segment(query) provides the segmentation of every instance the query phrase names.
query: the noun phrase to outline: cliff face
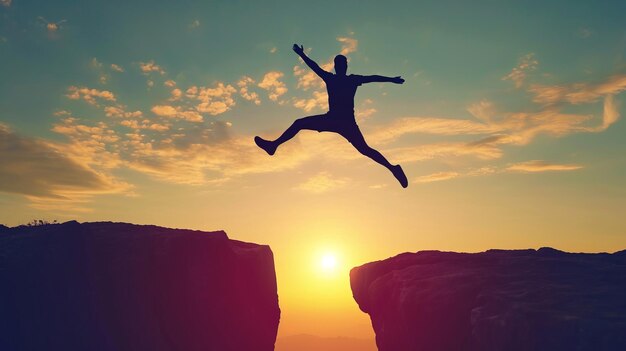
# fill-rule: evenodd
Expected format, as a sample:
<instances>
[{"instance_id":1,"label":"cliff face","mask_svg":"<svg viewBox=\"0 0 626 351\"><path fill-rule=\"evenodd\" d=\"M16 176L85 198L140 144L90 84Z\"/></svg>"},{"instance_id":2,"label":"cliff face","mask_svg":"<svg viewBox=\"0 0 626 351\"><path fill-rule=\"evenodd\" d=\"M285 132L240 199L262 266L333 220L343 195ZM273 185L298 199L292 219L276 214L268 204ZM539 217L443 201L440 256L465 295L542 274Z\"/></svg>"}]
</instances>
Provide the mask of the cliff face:
<instances>
[{"instance_id":1,"label":"cliff face","mask_svg":"<svg viewBox=\"0 0 626 351\"><path fill-rule=\"evenodd\" d=\"M31 227L0 228L0 350L214 350L218 351L273 350L280 316L272 251L268 246L246 243L228 239L224 232L205 232L116 223L69 223Z\"/></svg>"},{"instance_id":2,"label":"cliff face","mask_svg":"<svg viewBox=\"0 0 626 351\"><path fill-rule=\"evenodd\" d=\"M386 260L370 263L353 269L350 274L353 295L362 310L370 315L379 351L436 350L626 350L626 251L610 254L575 254L544 248L539 250L502 251L496 250L473 254L430 251L402 254Z\"/></svg>"}]
</instances>

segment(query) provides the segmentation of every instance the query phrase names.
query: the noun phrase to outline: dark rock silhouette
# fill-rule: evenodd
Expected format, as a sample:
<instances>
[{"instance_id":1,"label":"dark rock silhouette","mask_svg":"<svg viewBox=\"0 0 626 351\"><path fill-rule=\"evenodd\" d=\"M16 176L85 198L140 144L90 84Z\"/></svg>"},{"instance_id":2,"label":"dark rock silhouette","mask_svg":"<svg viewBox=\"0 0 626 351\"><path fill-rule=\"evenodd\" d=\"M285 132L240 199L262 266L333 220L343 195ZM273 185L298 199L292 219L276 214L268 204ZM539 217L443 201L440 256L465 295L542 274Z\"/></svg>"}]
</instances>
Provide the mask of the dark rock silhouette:
<instances>
[{"instance_id":1,"label":"dark rock silhouette","mask_svg":"<svg viewBox=\"0 0 626 351\"><path fill-rule=\"evenodd\" d=\"M626 350L626 250L615 253L584 254L568 253L549 248L536 250L492 250L476 254L430 251L403 254L381 261L369 263L351 270L350 277L353 294L361 310L369 314L376 334L376 341L380 351L441 350L547 350Z\"/></svg>"},{"instance_id":2,"label":"dark rock silhouette","mask_svg":"<svg viewBox=\"0 0 626 351\"><path fill-rule=\"evenodd\" d=\"M30 227L0 228L0 351L23 350L213 350L218 351L273 350L280 316L272 251L268 246L246 243L229 239L224 232L206 232L116 223L68 223Z\"/></svg>"}]
</instances>

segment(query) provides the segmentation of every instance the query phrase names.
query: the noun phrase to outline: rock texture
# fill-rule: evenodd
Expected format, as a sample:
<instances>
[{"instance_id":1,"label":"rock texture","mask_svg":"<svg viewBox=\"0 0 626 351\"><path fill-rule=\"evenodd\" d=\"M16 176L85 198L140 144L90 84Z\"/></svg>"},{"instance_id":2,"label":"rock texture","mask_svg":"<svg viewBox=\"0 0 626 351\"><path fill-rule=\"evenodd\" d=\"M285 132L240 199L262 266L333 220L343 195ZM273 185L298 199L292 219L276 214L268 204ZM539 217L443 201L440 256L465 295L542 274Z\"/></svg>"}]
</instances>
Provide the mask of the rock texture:
<instances>
[{"instance_id":1,"label":"rock texture","mask_svg":"<svg viewBox=\"0 0 626 351\"><path fill-rule=\"evenodd\" d=\"M626 251L609 254L580 254L561 252L548 247L537 250L520 250L512 251L494 250L473 254L431 251L401 254L395 257L354 268L350 274L353 295L361 310L369 314L376 334L376 341L380 351L497 350L626 350Z\"/></svg>"},{"instance_id":2,"label":"rock texture","mask_svg":"<svg viewBox=\"0 0 626 351\"><path fill-rule=\"evenodd\" d=\"M272 251L268 246L246 243L228 239L224 232L205 232L116 223L69 223L31 227L0 228L0 350L213 350L218 351L273 350L280 316Z\"/></svg>"}]
</instances>

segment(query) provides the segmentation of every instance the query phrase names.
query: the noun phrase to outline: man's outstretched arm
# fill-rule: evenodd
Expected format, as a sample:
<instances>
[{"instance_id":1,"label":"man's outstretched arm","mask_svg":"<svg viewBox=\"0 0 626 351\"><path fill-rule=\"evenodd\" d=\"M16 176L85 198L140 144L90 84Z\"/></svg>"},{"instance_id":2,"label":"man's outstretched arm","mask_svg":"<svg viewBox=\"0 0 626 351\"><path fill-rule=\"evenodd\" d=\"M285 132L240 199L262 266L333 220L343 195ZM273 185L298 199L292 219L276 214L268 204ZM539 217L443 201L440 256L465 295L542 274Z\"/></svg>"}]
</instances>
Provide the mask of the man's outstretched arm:
<instances>
[{"instance_id":1,"label":"man's outstretched arm","mask_svg":"<svg viewBox=\"0 0 626 351\"><path fill-rule=\"evenodd\" d=\"M389 77L378 75L371 75L369 76L363 76L362 81L362 83L381 82L389 82L397 84L403 84L405 80L399 76L393 77Z\"/></svg>"},{"instance_id":2,"label":"man's outstretched arm","mask_svg":"<svg viewBox=\"0 0 626 351\"><path fill-rule=\"evenodd\" d=\"M295 44L293 46L294 53L295 51L311 69L319 76L324 80L326 76L330 74L330 73L324 70L314 61L307 56L304 52L303 46L302 45L298 46L299 45Z\"/></svg>"}]
</instances>

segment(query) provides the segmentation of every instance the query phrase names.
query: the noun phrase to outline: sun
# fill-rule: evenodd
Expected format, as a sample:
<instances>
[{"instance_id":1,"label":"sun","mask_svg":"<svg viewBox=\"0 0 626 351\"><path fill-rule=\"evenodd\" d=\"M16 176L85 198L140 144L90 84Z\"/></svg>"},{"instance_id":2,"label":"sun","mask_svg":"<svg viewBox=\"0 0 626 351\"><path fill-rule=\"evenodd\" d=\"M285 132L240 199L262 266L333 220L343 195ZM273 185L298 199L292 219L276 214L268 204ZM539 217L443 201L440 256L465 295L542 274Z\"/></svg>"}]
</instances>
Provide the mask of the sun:
<instances>
[{"instance_id":1,"label":"sun","mask_svg":"<svg viewBox=\"0 0 626 351\"><path fill-rule=\"evenodd\" d=\"M318 259L317 267L320 274L327 277L335 276L339 268L339 261L338 257L335 253L331 252L327 252L320 255Z\"/></svg>"},{"instance_id":2,"label":"sun","mask_svg":"<svg viewBox=\"0 0 626 351\"><path fill-rule=\"evenodd\" d=\"M326 253L321 256L320 261L320 266L322 270L327 271L334 271L337 267L337 258L335 254L331 253Z\"/></svg>"}]
</instances>

